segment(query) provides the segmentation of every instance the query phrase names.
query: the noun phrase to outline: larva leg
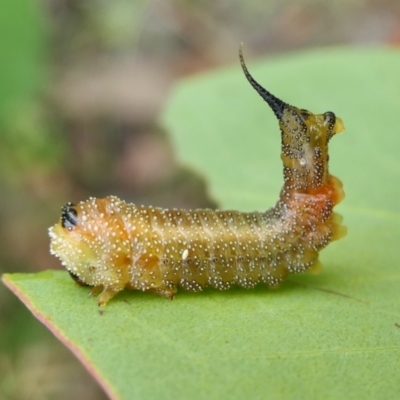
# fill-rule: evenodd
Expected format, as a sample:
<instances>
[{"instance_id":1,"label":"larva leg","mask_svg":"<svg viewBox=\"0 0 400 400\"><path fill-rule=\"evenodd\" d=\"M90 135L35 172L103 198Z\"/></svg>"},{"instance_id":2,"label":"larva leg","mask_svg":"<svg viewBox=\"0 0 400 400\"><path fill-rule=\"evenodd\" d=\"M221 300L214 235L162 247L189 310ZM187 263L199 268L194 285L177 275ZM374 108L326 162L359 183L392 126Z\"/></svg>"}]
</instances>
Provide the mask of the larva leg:
<instances>
[{"instance_id":1,"label":"larva leg","mask_svg":"<svg viewBox=\"0 0 400 400\"><path fill-rule=\"evenodd\" d=\"M173 300L177 291L176 287L171 288L166 286L161 286L161 287L150 289L146 292L154 293L160 296Z\"/></svg>"},{"instance_id":2,"label":"larva leg","mask_svg":"<svg viewBox=\"0 0 400 400\"><path fill-rule=\"evenodd\" d=\"M347 227L343 225L342 224L343 217L339 214L335 213L333 213L331 218L332 222L332 241L338 240L346 236L347 232Z\"/></svg>"},{"instance_id":3,"label":"larva leg","mask_svg":"<svg viewBox=\"0 0 400 400\"><path fill-rule=\"evenodd\" d=\"M99 295L102 291L103 290L103 286L101 284L100 286L96 286L92 287L93 288L89 291L88 296L95 296Z\"/></svg>"},{"instance_id":4,"label":"larva leg","mask_svg":"<svg viewBox=\"0 0 400 400\"><path fill-rule=\"evenodd\" d=\"M323 267L322 263L318 260L315 261L315 262L306 272L310 273L308 274L316 275L320 273L322 271Z\"/></svg>"},{"instance_id":5,"label":"larva leg","mask_svg":"<svg viewBox=\"0 0 400 400\"><path fill-rule=\"evenodd\" d=\"M108 301L113 298L116 294L122 290L123 289L109 287L105 287L101 293L98 298L98 305L101 306L105 306Z\"/></svg>"},{"instance_id":6,"label":"larva leg","mask_svg":"<svg viewBox=\"0 0 400 400\"><path fill-rule=\"evenodd\" d=\"M282 265L278 266L272 270L267 269L264 273L264 274L261 278L262 281L266 283L271 289L278 289L281 285L284 280L287 276L288 275L288 271L286 267Z\"/></svg>"}]
</instances>

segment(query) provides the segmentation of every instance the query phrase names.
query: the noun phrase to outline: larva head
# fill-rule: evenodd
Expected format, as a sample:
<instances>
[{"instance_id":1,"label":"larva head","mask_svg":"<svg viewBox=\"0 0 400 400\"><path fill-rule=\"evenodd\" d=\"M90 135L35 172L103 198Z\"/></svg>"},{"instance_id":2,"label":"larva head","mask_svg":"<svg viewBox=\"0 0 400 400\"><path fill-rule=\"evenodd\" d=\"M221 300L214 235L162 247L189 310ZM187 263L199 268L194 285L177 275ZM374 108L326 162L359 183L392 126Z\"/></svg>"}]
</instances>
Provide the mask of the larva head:
<instances>
[{"instance_id":1,"label":"larva head","mask_svg":"<svg viewBox=\"0 0 400 400\"><path fill-rule=\"evenodd\" d=\"M323 114L315 115L309 111L292 106L284 102L273 95L256 82L249 72L245 64L241 47L239 53L242 68L246 77L252 86L269 105L278 119L281 131L282 149L281 156L284 166L285 187L287 192L293 190L300 192L314 192L326 184L329 178L328 163L329 159L328 150L328 143L335 134L344 131L344 126L342 120L329 111Z\"/></svg>"},{"instance_id":2,"label":"larva head","mask_svg":"<svg viewBox=\"0 0 400 400\"><path fill-rule=\"evenodd\" d=\"M51 253L58 257L70 273L72 278L79 284L93 286L121 286L126 274L127 266L130 262L130 242L126 237L126 231L123 219L115 212L117 205L113 198L105 199L90 199L86 202L82 202L76 205L69 203L63 205L59 222L49 229L51 240Z\"/></svg>"}]
</instances>

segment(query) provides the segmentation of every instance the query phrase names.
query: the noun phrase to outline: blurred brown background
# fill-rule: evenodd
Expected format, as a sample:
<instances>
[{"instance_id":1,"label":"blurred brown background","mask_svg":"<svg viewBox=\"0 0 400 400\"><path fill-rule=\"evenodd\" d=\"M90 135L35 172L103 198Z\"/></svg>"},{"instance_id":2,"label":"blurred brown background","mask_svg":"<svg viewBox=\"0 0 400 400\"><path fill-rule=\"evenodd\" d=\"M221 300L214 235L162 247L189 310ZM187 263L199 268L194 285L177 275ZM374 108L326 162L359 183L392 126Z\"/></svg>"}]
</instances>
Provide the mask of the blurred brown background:
<instances>
[{"instance_id":1,"label":"blurred brown background","mask_svg":"<svg viewBox=\"0 0 400 400\"><path fill-rule=\"evenodd\" d=\"M285 1L193 0L46 0L7 0L1 7L0 27L0 272L30 272L61 267L49 254L47 228L58 220L61 205L68 201L79 201L91 196L117 195L128 201L159 206L190 207L214 206L213 200L207 197L207 186L202 179L177 165L166 133L156 122L175 82L181 77L238 62L237 52L240 41L245 43L247 59L306 48L348 44L359 46L380 44L400 46L400 0L289 0ZM4 287L0 285L0 399L103 399L104 395L81 365Z\"/></svg>"}]
</instances>

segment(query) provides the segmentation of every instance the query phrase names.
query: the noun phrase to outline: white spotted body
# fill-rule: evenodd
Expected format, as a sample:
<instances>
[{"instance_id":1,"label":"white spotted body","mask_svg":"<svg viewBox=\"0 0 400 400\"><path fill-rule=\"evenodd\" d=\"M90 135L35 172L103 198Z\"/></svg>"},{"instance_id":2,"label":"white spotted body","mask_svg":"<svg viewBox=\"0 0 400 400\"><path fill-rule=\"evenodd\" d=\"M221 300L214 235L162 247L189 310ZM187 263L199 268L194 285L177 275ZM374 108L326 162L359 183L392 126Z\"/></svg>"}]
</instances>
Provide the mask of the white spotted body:
<instances>
[{"instance_id":1,"label":"white spotted body","mask_svg":"<svg viewBox=\"0 0 400 400\"><path fill-rule=\"evenodd\" d=\"M318 252L332 241L344 236L346 231L341 224L341 217L333 212L333 207L344 198L341 181L328 173L328 142L335 134L344 130L342 121L330 112L319 115L283 103L255 82L249 73L240 54L243 69L248 80L257 91L269 104L278 118L282 136L282 159L284 167L284 184L277 204L268 211L247 213L232 211L162 209L128 204L113 196L102 199L93 198L75 205L69 202L63 207L60 221L50 229L51 243L51 252L59 258L79 284L93 286L93 291L102 290L98 304L103 305L117 293L125 288L148 291L172 298L178 286L191 291L198 291L207 286L223 290L235 285L250 289L261 281L273 287L278 285L290 274L319 269Z\"/></svg>"}]
</instances>

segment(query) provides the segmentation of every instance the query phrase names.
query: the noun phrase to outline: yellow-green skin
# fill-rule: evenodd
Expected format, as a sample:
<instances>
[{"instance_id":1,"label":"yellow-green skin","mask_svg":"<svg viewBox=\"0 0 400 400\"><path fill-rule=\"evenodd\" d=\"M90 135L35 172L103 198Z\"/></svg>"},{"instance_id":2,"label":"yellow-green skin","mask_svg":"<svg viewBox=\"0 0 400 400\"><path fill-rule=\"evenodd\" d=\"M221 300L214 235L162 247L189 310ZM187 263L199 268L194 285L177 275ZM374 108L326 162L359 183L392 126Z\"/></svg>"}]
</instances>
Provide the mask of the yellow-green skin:
<instances>
[{"instance_id":1,"label":"yellow-green skin","mask_svg":"<svg viewBox=\"0 0 400 400\"><path fill-rule=\"evenodd\" d=\"M332 241L344 236L347 230L341 223L341 218L332 208L344 198L341 182L328 172L328 143L331 137L344 129L342 121L330 112L320 115L316 115L289 105L276 98L256 83L248 72L240 52L243 69L251 84L270 105L278 118L282 136L282 158L284 169L284 183L277 205L265 212L242 213L237 211L191 210L172 210L148 207L140 207L126 203L115 197L100 199L93 198L75 205L68 203L63 207L60 221L50 229L51 253L59 257L74 279L80 284L92 286L92 293L100 291L99 305L104 305L117 293L125 288L153 292L172 299L178 286L190 291L199 291L207 285L223 291L233 285L251 288L261 281L273 287L278 286L289 273L319 270L321 266L318 260L319 251Z\"/></svg>"}]
</instances>

